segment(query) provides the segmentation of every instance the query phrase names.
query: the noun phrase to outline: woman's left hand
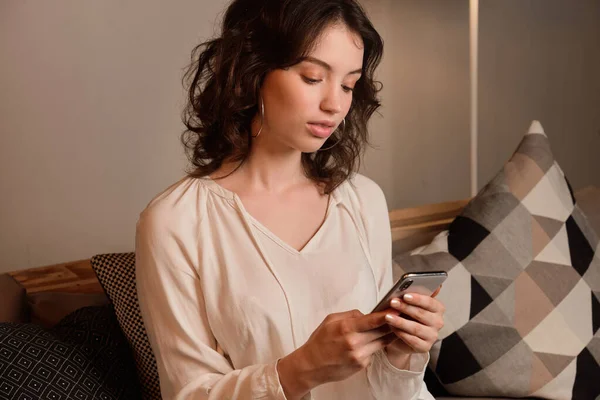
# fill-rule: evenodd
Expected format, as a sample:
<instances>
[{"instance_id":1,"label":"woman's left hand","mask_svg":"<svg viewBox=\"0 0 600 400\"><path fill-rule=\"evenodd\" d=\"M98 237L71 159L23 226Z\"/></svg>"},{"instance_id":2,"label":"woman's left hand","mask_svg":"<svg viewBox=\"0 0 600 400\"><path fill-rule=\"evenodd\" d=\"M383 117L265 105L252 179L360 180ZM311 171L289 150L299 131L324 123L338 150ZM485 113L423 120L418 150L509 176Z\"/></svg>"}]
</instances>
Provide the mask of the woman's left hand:
<instances>
[{"instance_id":1,"label":"woman's left hand","mask_svg":"<svg viewBox=\"0 0 600 400\"><path fill-rule=\"evenodd\" d=\"M388 324L399 340L395 340L394 342L387 346L386 350L391 351L397 354L425 353L429 351L438 338L438 334L444 325L443 317L445 310L444 305L434 297L439 293L439 288L432 296L428 296L416 294L405 294L402 299L395 298L391 302L391 307L398 312L390 312L386 318ZM413 320L402 317L407 316L413 319ZM396 315L400 312L401 316Z\"/></svg>"}]
</instances>

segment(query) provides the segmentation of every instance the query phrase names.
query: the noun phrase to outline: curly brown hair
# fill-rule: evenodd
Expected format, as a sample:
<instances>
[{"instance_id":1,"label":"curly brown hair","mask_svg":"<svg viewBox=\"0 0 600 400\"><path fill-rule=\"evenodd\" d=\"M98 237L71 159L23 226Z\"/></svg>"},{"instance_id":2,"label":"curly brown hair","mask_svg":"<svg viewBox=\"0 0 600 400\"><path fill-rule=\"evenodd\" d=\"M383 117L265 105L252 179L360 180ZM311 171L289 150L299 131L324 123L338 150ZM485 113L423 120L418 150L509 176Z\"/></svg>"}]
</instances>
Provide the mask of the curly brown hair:
<instances>
[{"instance_id":1,"label":"curly brown hair","mask_svg":"<svg viewBox=\"0 0 600 400\"><path fill-rule=\"evenodd\" d=\"M383 52L383 41L356 0L234 0L229 6L224 16L221 36L199 44L192 52L192 61L184 76L184 84L188 92L188 102L183 114L183 121L187 129L183 132L181 139L193 168L188 172L190 176L203 177L211 174L220 168L225 161L244 162L249 155L252 143L251 122L258 111L259 90L266 75L274 69L284 69L299 63L309 54L321 32L331 24L342 23L361 37L364 47L362 75L354 87L352 101L342 134L334 133L325 148L337 143L329 150L302 154L302 164L306 176L324 187L324 193L329 193L346 180L358 167L368 141L367 122L380 105L378 94L383 85L374 79L374 72L381 60Z\"/></svg>"}]
</instances>

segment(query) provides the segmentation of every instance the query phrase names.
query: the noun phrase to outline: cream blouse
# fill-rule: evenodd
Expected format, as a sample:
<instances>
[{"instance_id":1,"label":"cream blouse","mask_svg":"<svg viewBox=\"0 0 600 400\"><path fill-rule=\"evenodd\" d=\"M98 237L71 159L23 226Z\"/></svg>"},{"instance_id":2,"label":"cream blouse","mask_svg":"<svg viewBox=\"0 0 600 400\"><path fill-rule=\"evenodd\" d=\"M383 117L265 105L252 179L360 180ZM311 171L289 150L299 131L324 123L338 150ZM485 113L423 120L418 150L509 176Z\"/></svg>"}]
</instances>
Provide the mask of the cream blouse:
<instances>
[{"instance_id":1,"label":"cream blouse","mask_svg":"<svg viewBox=\"0 0 600 400\"><path fill-rule=\"evenodd\" d=\"M140 215L136 235L136 268L138 296L143 319L157 363L163 399L285 399L276 368L277 361L303 344L328 314L356 309L368 314L392 284L390 224L383 192L372 180L357 174L336 189L331 195L323 225L300 252L281 240L246 211L238 196L209 178L184 178L154 198ZM343 381L324 384L314 389L306 397L318 400L417 399L433 399L422 380L429 355L417 353L411 357L410 370L399 370L390 363L384 351L376 353L369 367Z\"/></svg>"}]
</instances>

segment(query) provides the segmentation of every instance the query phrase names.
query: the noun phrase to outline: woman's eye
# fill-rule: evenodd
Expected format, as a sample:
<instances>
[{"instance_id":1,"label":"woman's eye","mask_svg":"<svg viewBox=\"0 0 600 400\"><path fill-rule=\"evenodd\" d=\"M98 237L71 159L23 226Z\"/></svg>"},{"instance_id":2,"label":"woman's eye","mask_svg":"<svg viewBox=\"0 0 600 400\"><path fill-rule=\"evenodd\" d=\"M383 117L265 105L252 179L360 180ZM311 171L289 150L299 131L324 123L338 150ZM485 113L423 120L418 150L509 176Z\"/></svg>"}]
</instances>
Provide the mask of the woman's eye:
<instances>
[{"instance_id":1,"label":"woman's eye","mask_svg":"<svg viewBox=\"0 0 600 400\"><path fill-rule=\"evenodd\" d=\"M320 79L312 79L305 76L302 77L305 82L309 84L313 84L317 83L321 81Z\"/></svg>"},{"instance_id":2,"label":"woman's eye","mask_svg":"<svg viewBox=\"0 0 600 400\"><path fill-rule=\"evenodd\" d=\"M342 85L343 90L346 92L351 92L355 89L344 85Z\"/></svg>"}]
</instances>

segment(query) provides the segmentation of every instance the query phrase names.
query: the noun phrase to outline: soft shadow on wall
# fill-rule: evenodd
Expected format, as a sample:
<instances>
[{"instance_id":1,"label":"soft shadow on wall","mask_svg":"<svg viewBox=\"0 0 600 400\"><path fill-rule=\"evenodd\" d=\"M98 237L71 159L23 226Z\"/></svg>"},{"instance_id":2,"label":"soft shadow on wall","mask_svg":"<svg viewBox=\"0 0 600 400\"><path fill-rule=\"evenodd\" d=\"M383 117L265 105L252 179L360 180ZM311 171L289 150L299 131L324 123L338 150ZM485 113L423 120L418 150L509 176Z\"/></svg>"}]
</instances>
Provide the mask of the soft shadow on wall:
<instances>
[{"instance_id":1,"label":"soft shadow on wall","mask_svg":"<svg viewBox=\"0 0 600 400\"><path fill-rule=\"evenodd\" d=\"M594 184L600 187L600 158L597 153L600 148L600 58L600 0L583 0L575 6L562 0L527 0L518 2L504 1L479 1L478 116L478 188L482 187L508 159L533 119L541 120L550 138L557 158L570 178L575 189ZM363 172L377 181L384 188L390 209L466 198L470 195L469 138L469 1L422 0L364 0L365 5L385 41L385 54L380 74L384 84L382 118L374 118L371 133L378 148L367 153Z\"/></svg>"}]
</instances>

